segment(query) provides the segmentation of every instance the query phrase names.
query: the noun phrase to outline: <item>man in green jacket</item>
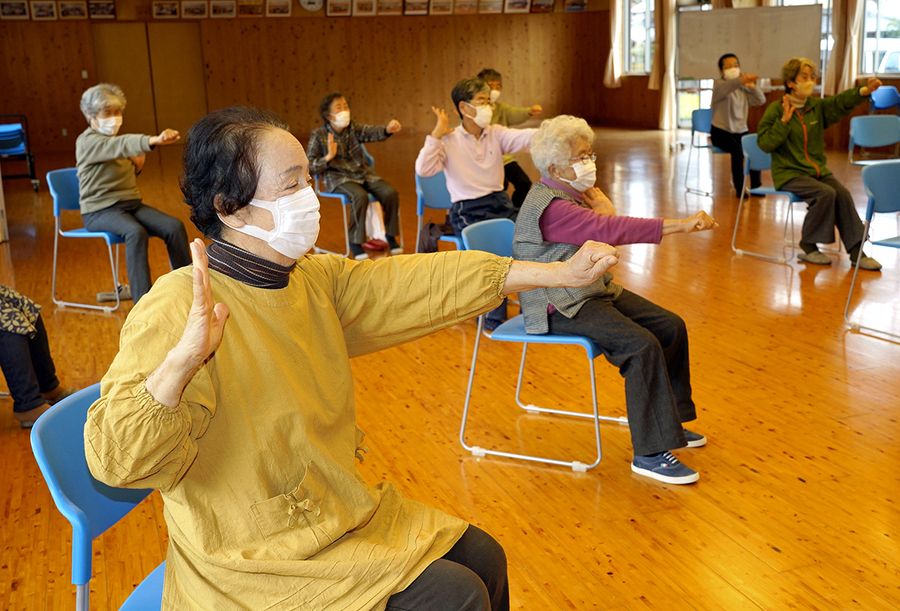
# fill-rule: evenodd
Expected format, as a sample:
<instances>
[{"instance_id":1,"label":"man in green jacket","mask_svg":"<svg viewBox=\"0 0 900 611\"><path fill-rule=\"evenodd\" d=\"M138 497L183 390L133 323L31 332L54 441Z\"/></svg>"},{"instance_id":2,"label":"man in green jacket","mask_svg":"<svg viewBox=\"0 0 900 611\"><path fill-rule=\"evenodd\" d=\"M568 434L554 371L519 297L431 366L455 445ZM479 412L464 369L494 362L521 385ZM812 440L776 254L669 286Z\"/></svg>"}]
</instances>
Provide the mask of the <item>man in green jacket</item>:
<instances>
[{"instance_id":1,"label":"man in green jacket","mask_svg":"<svg viewBox=\"0 0 900 611\"><path fill-rule=\"evenodd\" d=\"M808 58L792 58L782 67L782 76L786 93L780 101L769 105L758 127L758 145L764 151L771 153L773 180L777 189L791 192L808 204L808 211L802 227L800 260L817 265L831 265L831 259L818 250L817 243L833 243L836 226L853 264L860 255L863 236L863 225L849 191L835 178L826 166L824 130L848 114L882 84L877 78L870 78L865 86L850 89L832 97L818 98L812 96L816 81L816 67ZM882 264L862 253L860 264L861 269L878 271Z\"/></svg>"}]
</instances>

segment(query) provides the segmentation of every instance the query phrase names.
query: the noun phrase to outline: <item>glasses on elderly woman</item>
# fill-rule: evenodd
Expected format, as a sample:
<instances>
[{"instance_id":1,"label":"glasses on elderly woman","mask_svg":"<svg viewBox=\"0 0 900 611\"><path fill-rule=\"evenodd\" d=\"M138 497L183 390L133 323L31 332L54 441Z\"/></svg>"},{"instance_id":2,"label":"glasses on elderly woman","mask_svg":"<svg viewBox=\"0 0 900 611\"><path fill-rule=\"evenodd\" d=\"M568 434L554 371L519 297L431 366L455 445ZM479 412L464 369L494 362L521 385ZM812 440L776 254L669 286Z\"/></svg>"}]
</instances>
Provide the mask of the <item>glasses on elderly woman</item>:
<instances>
[{"instance_id":1,"label":"glasses on elderly woman","mask_svg":"<svg viewBox=\"0 0 900 611\"><path fill-rule=\"evenodd\" d=\"M572 161L587 162L587 161L596 162L596 153L591 153L575 157L572 157L568 160Z\"/></svg>"}]
</instances>

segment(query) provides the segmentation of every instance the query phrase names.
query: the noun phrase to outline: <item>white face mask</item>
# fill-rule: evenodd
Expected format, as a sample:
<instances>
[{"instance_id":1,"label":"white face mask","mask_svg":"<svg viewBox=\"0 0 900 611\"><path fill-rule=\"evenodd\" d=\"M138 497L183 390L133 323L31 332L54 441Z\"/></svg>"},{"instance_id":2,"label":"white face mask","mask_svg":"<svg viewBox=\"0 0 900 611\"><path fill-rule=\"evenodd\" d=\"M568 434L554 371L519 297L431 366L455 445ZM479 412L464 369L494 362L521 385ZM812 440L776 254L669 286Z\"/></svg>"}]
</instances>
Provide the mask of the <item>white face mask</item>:
<instances>
[{"instance_id":1,"label":"white face mask","mask_svg":"<svg viewBox=\"0 0 900 611\"><path fill-rule=\"evenodd\" d=\"M341 111L335 114L332 123L333 126L339 129L345 128L349 125L350 121L350 111Z\"/></svg>"},{"instance_id":2,"label":"white face mask","mask_svg":"<svg viewBox=\"0 0 900 611\"><path fill-rule=\"evenodd\" d=\"M586 160L577 162L571 166L575 172L576 177L573 181L560 176L559 179L569 184L579 192L583 192L592 187L596 181L596 166L594 161Z\"/></svg>"},{"instance_id":3,"label":"white face mask","mask_svg":"<svg viewBox=\"0 0 900 611\"><path fill-rule=\"evenodd\" d=\"M739 67L734 67L723 70L723 74L726 80L731 80L739 78L741 74L741 71Z\"/></svg>"},{"instance_id":4,"label":"white face mask","mask_svg":"<svg viewBox=\"0 0 900 611\"><path fill-rule=\"evenodd\" d=\"M485 105L477 106L467 103L470 107L474 108L476 113L474 117L470 117L475 123L475 124L483 129L487 128L491 123L493 115L493 110L491 106L486 104Z\"/></svg>"},{"instance_id":5,"label":"white face mask","mask_svg":"<svg viewBox=\"0 0 900 611\"><path fill-rule=\"evenodd\" d=\"M490 93L490 97L491 103L495 103L499 98L501 95L501 90L495 89L491 89Z\"/></svg>"},{"instance_id":6,"label":"white face mask","mask_svg":"<svg viewBox=\"0 0 900 611\"><path fill-rule=\"evenodd\" d=\"M112 136L116 135L122 125L123 119L121 116L112 116L114 117L100 118L95 118L96 124L95 129L105 135Z\"/></svg>"},{"instance_id":7,"label":"white face mask","mask_svg":"<svg viewBox=\"0 0 900 611\"><path fill-rule=\"evenodd\" d=\"M319 202L312 186L307 186L292 194L271 201L252 199L249 204L272 212L274 227L270 232L253 225L245 225L241 227L230 227L237 231L264 241L275 250L288 258L299 259L315 245L319 232Z\"/></svg>"},{"instance_id":8,"label":"white face mask","mask_svg":"<svg viewBox=\"0 0 900 611\"><path fill-rule=\"evenodd\" d=\"M809 97L813 94L815 86L815 81L805 81L801 83L795 83L794 94L800 97L804 98Z\"/></svg>"}]
</instances>

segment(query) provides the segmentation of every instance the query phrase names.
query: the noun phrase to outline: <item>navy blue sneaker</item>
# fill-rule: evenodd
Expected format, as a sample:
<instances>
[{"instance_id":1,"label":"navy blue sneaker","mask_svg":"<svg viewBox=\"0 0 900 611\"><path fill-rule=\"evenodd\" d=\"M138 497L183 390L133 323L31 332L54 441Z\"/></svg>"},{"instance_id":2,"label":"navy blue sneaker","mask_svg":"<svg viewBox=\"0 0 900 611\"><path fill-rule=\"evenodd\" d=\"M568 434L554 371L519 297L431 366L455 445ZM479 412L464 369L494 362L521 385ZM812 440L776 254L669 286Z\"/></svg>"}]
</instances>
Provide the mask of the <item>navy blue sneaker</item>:
<instances>
[{"instance_id":1,"label":"navy blue sneaker","mask_svg":"<svg viewBox=\"0 0 900 611\"><path fill-rule=\"evenodd\" d=\"M668 484L690 484L699 480L699 473L682 464L674 455L668 451L648 456L635 456L631 466L633 472Z\"/></svg>"},{"instance_id":2,"label":"navy blue sneaker","mask_svg":"<svg viewBox=\"0 0 900 611\"><path fill-rule=\"evenodd\" d=\"M687 447L701 447L707 445L707 438L703 435L699 433L694 432L687 429L683 429L684 434L687 442Z\"/></svg>"}]
</instances>

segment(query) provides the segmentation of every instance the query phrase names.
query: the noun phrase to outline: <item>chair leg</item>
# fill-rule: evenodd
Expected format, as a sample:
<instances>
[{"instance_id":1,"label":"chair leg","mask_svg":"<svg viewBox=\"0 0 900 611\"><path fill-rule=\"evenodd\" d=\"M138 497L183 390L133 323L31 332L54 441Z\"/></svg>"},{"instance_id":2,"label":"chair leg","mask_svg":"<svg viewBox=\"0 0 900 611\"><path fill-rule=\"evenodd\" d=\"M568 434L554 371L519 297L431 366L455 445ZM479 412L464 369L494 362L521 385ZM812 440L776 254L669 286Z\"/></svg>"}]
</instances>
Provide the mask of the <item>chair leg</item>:
<instances>
[{"instance_id":1,"label":"chair leg","mask_svg":"<svg viewBox=\"0 0 900 611\"><path fill-rule=\"evenodd\" d=\"M54 304L61 308L72 307L93 310L99 310L108 314L116 310L120 307L121 303L118 291L119 286L118 279L118 245L116 245L116 256L114 261L113 257L112 245L107 244L108 250L109 261L113 278L113 287L116 297L116 302L115 306L104 306L79 302L71 302L60 299L57 295L57 278L58 250L60 233L59 226L58 218L54 239L53 264L52 270L51 285L51 298Z\"/></svg>"},{"instance_id":2,"label":"chair leg","mask_svg":"<svg viewBox=\"0 0 900 611\"><path fill-rule=\"evenodd\" d=\"M350 244L348 220L349 211L348 213L349 204L344 204L341 202L340 204L342 208L342 219L344 231L345 245L345 251L342 253L317 246L314 246L314 252L321 254L329 254L340 255L344 257L350 257Z\"/></svg>"},{"instance_id":3,"label":"chair leg","mask_svg":"<svg viewBox=\"0 0 900 611\"><path fill-rule=\"evenodd\" d=\"M754 251L738 248L736 244L736 238L741 221L743 204L747 191L745 187L739 199L739 204L736 216L732 239L732 249L738 256L746 255L783 264L788 262L782 249L782 256L778 257ZM791 226L793 227L792 214L792 205L789 201L789 208L788 213L790 217ZM784 229L784 235L786 235L787 228ZM786 219L786 226L787 226L788 219Z\"/></svg>"},{"instance_id":4,"label":"chair leg","mask_svg":"<svg viewBox=\"0 0 900 611\"><path fill-rule=\"evenodd\" d=\"M863 325L850 319L850 307L859 269L860 261L863 255L862 246L853 265L854 270L852 276L851 283L844 309L844 321L850 330L858 333L862 331L866 331L880 335L886 336L894 340L900 340L900 334L896 334L888 331ZM864 235L861 244L865 244L869 236L870 219L866 219L864 226Z\"/></svg>"},{"instance_id":5,"label":"chair leg","mask_svg":"<svg viewBox=\"0 0 900 611\"><path fill-rule=\"evenodd\" d=\"M419 244L421 233L423 226L423 217L417 215L417 228L415 242L415 253L419 253Z\"/></svg>"},{"instance_id":6,"label":"chair leg","mask_svg":"<svg viewBox=\"0 0 900 611\"><path fill-rule=\"evenodd\" d=\"M584 472L597 466L602 458L599 427L600 417L598 411L598 407L595 374L593 360L589 358L589 370L591 382L591 390L593 407L592 414L579 414L593 419L596 448L596 458L589 464L574 460L570 461L540 456L493 450L467 444L465 440L465 431L471 403L471 398L483 325L483 315L478 320L475 343L469 375L462 419L460 428L459 439L462 447L477 457L492 456L568 467L577 472ZM521 383L522 369L520 365L519 383ZM523 350L522 366L526 355Z\"/></svg>"},{"instance_id":7,"label":"chair leg","mask_svg":"<svg viewBox=\"0 0 900 611\"><path fill-rule=\"evenodd\" d=\"M691 154L694 148L694 137L692 133L691 144L689 151L689 155L685 175L685 188L686 192L704 196L711 196L713 192L704 190L699 187L700 183L700 162L699 158L700 154L700 150L698 146L697 167L697 187L690 186L689 181Z\"/></svg>"},{"instance_id":8,"label":"chair leg","mask_svg":"<svg viewBox=\"0 0 900 611\"><path fill-rule=\"evenodd\" d=\"M77 585L76 592L76 611L89 611L89 584L85 584L81 585Z\"/></svg>"}]
</instances>

